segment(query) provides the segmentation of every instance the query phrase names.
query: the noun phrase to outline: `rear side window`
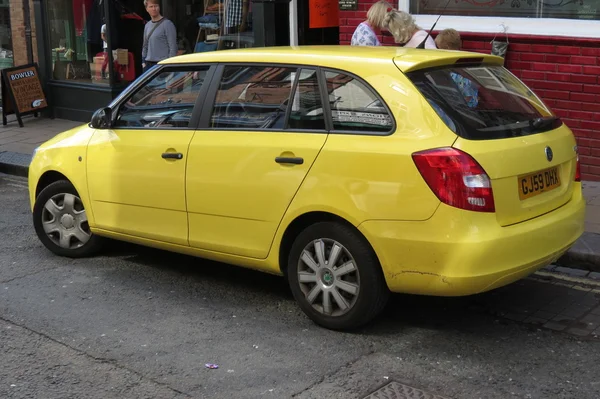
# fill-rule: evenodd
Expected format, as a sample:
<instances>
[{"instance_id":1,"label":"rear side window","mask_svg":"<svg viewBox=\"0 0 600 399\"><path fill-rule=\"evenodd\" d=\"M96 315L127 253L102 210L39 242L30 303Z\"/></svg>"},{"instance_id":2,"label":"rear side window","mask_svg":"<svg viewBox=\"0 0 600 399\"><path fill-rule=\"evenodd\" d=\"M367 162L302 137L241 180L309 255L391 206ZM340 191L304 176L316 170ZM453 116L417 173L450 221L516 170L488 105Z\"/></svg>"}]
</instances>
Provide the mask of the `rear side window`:
<instances>
[{"instance_id":1,"label":"rear side window","mask_svg":"<svg viewBox=\"0 0 600 399\"><path fill-rule=\"evenodd\" d=\"M211 119L211 128L220 128L246 130L248 129L283 130L285 122L287 107L296 74L298 68L282 67L244 66L231 65L225 67L215 102Z\"/></svg>"},{"instance_id":2,"label":"rear side window","mask_svg":"<svg viewBox=\"0 0 600 399\"><path fill-rule=\"evenodd\" d=\"M346 131L360 133L373 133L386 134L391 133L393 126L393 121L392 117L380 99L371 88L357 78L341 72L333 71L326 71L325 75L334 131Z\"/></svg>"},{"instance_id":3,"label":"rear side window","mask_svg":"<svg viewBox=\"0 0 600 399\"><path fill-rule=\"evenodd\" d=\"M559 127L562 123L528 87L502 66L462 66L440 68L413 72L406 74L450 129L463 138L478 140L508 138L540 133Z\"/></svg>"}]
</instances>

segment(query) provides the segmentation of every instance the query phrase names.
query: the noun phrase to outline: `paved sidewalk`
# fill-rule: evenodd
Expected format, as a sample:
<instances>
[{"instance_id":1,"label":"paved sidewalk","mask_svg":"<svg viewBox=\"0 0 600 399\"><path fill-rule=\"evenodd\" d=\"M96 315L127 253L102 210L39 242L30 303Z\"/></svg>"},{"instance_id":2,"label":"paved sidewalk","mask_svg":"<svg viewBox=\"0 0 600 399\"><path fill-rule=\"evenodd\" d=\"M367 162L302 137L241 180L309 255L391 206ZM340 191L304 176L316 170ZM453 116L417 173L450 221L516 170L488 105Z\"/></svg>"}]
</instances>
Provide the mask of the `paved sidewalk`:
<instances>
[{"instance_id":1,"label":"paved sidewalk","mask_svg":"<svg viewBox=\"0 0 600 399\"><path fill-rule=\"evenodd\" d=\"M9 117L9 122L7 126L0 125L0 172L26 176L28 167L33 151L37 146L60 132L82 125L82 123L58 119L54 119L27 117L23 119L24 127L20 128L14 117ZM557 262L561 266L565 266L595 272L600 272L600 182L585 181L582 186L587 202L587 208L585 233L569 252Z\"/></svg>"}]
</instances>

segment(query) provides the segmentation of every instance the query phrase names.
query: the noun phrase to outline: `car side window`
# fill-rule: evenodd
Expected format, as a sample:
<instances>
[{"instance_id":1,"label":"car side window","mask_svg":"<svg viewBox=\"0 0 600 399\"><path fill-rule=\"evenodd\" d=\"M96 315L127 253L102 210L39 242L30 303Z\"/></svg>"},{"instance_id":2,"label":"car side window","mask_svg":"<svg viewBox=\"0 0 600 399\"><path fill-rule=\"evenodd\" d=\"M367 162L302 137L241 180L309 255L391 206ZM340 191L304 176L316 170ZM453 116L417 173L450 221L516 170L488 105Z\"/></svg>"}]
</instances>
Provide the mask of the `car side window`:
<instances>
[{"instance_id":1,"label":"car side window","mask_svg":"<svg viewBox=\"0 0 600 399\"><path fill-rule=\"evenodd\" d=\"M113 127L120 128L152 128L156 129L173 128L188 128L197 97L207 75L208 67L191 70L165 70L154 77L138 90L126 101L120 107Z\"/></svg>"},{"instance_id":2,"label":"car side window","mask_svg":"<svg viewBox=\"0 0 600 399\"><path fill-rule=\"evenodd\" d=\"M286 113L297 69L292 67L230 65L225 67L222 76L210 121L210 128L249 130L284 130Z\"/></svg>"},{"instance_id":3,"label":"car side window","mask_svg":"<svg viewBox=\"0 0 600 399\"><path fill-rule=\"evenodd\" d=\"M310 130L326 130L320 90L319 89L318 77L316 69L304 68L300 70L292 99L291 109L288 122L287 128L291 129Z\"/></svg>"},{"instance_id":4,"label":"car side window","mask_svg":"<svg viewBox=\"0 0 600 399\"><path fill-rule=\"evenodd\" d=\"M393 127L393 119L387 109L373 90L360 80L354 77L344 73L335 71L326 71L325 76L331 112L334 131L347 131L361 133L379 133L383 134L390 133Z\"/></svg>"}]
</instances>

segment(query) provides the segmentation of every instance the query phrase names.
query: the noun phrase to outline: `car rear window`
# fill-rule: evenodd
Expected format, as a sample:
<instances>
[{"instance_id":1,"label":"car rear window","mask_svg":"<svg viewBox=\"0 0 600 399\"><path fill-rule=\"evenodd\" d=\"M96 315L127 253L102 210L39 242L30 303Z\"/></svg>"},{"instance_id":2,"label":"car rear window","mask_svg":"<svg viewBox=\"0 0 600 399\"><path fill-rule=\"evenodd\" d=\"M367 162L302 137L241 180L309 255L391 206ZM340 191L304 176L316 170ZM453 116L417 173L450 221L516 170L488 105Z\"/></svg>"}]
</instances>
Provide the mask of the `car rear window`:
<instances>
[{"instance_id":1,"label":"car rear window","mask_svg":"<svg viewBox=\"0 0 600 399\"><path fill-rule=\"evenodd\" d=\"M462 138L478 140L508 138L541 133L559 127L562 123L542 101L526 86L505 68L500 66L467 66L463 65L417 71L406 74L449 128Z\"/></svg>"}]
</instances>

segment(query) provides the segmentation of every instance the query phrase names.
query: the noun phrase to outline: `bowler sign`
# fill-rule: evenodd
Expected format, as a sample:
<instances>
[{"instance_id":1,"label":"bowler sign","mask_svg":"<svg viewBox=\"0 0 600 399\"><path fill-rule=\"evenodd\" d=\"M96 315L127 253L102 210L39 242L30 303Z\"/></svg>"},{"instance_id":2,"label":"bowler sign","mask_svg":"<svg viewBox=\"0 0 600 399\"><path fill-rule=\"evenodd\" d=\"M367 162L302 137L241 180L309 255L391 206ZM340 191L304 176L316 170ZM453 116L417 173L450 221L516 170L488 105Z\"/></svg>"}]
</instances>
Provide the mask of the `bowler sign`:
<instances>
[{"instance_id":1,"label":"bowler sign","mask_svg":"<svg viewBox=\"0 0 600 399\"><path fill-rule=\"evenodd\" d=\"M20 126L23 127L21 116L32 113L36 114L42 109L46 108L48 105L38 74L37 64L30 64L2 70L2 88L3 110L3 125L7 124L7 115L16 114Z\"/></svg>"}]
</instances>

